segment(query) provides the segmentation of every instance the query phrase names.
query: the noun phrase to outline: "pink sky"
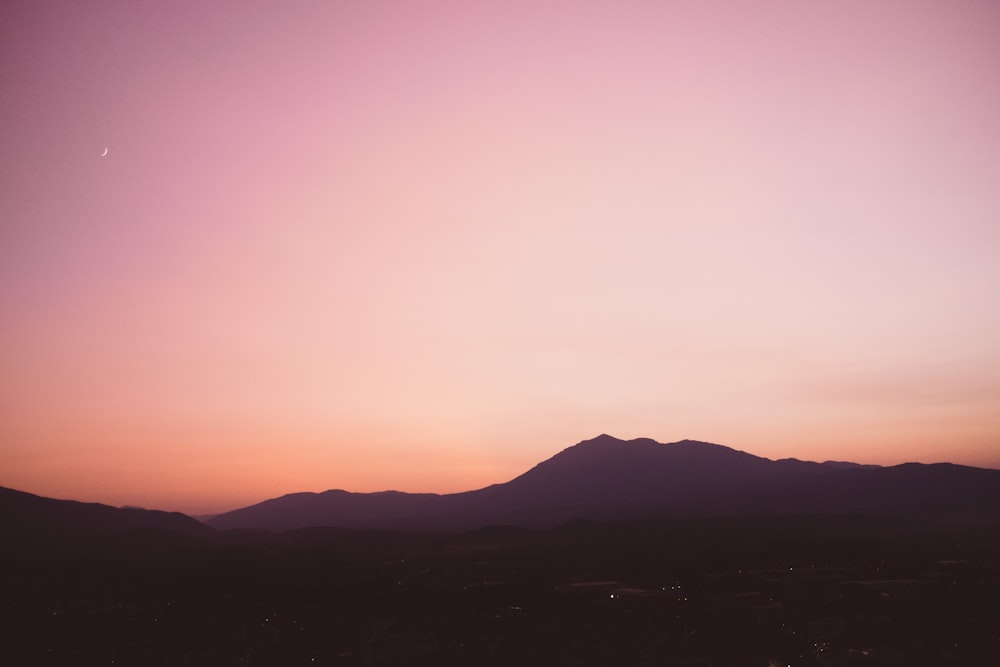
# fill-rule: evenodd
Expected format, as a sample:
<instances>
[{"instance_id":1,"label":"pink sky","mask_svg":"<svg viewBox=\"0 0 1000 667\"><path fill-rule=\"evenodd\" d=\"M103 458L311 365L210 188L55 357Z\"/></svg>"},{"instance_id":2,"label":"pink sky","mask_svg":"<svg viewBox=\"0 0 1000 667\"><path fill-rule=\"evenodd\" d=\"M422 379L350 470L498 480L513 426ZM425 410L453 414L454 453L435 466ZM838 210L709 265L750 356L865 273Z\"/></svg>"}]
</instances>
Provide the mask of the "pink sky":
<instances>
[{"instance_id":1,"label":"pink sky","mask_svg":"<svg viewBox=\"0 0 1000 667\"><path fill-rule=\"evenodd\" d=\"M303 489L459 491L507 480L576 441L598 435L709 440L771 458L842 459L881 464L943 460L1000 468L1000 10L987 1L574 2L7 2L0 5L0 468L0 485L52 496L209 514Z\"/></svg>"}]
</instances>

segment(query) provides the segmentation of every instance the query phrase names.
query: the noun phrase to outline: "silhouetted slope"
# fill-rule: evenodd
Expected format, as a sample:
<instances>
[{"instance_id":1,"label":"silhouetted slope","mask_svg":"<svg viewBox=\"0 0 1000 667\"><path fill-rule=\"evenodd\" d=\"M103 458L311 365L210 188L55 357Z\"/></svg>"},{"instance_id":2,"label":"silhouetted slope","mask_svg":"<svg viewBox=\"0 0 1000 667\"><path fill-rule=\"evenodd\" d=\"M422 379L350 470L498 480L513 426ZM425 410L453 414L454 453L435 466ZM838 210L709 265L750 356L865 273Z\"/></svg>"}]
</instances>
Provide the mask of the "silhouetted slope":
<instances>
[{"instance_id":1,"label":"silhouetted slope","mask_svg":"<svg viewBox=\"0 0 1000 667\"><path fill-rule=\"evenodd\" d=\"M188 544L192 538L206 537L215 533L211 528L183 514L152 510L110 507L106 505L48 498L0 486L0 526L8 554L37 554L46 552L103 553L117 549L130 552L146 552Z\"/></svg>"},{"instance_id":2,"label":"silhouetted slope","mask_svg":"<svg viewBox=\"0 0 1000 667\"><path fill-rule=\"evenodd\" d=\"M907 463L883 468L860 468L840 469L833 474L808 480L792 479L782 481L774 500L759 505L764 510L779 514L780 503L785 502L784 512L844 512L937 518L958 522L996 521L1000 516L1000 471L944 463L934 464Z\"/></svg>"},{"instance_id":3,"label":"silhouetted slope","mask_svg":"<svg viewBox=\"0 0 1000 667\"><path fill-rule=\"evenodd\" d=\"M686 440L665 445L649 439L621 440L604 434L566 449L509 482L463 493L442 495L390 492L363 495L338 491L292 494L214 517L209 524L219 528L261 528L280 530L310 526L331 526L419 531L468 529L494 524L544 527L576 518L603 519L631 519L647 517L687 518L816 513L848 513L890 516L915 516L982 521L1000 521L1000 472L942 464L933 465L911 464L886 468L841 462L818 463L788 459L774 461L715 444Z\"/></svg>"},{"instance_id":4,"label":"silhouetted slope","mask_svg":"<svg viewBox=\"0 0 1000 667\"><path fill-rule=\"evenodd\" d=\"M410 494L394 491L371 493L353 493L342 490L330 490L319 493L293 493L213 517L207 523L218 528L253 528L273 530L285 530L317 526L335 526L345 528L372 528L399 527L412 518L419 522L444 509L443 496L435 494Z\"/></svg>"}]
</instances>

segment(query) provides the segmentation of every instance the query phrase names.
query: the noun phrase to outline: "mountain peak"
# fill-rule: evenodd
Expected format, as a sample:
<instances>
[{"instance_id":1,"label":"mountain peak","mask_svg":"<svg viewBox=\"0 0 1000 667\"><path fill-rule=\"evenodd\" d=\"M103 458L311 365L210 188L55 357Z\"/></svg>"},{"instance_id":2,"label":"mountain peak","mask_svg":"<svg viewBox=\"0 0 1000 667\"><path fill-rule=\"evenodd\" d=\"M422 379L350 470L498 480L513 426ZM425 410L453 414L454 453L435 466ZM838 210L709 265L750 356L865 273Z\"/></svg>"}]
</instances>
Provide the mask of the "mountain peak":
<instances>
[{"instance_id":1,"label":"mountain peak","mask_svg":"<svg viewBox=\"0 0 1000 667\"><path fill-rule=\"evenodd\" d=\"M690 439L683 439L675 442L667 443L662 443L647 437L635 438L626 440L604 433L603 433L595 437L581 441L578 445L630 445L634 444L639 445L675 446L690 447L700 447L704 446L713 448L732 449L728 447L705 441Z\"/></svg>"},{"instance_id":2,"label":"mountain peak","mask_svg":"<svg viewBox=\"0 0 1000 667\"><path fill-rule=\"evenodd\" d=\"M603 433L591 439L582 441L577 444L619 444L627 442L623 440L605 433Z\"/></svg>"}]
</instances>

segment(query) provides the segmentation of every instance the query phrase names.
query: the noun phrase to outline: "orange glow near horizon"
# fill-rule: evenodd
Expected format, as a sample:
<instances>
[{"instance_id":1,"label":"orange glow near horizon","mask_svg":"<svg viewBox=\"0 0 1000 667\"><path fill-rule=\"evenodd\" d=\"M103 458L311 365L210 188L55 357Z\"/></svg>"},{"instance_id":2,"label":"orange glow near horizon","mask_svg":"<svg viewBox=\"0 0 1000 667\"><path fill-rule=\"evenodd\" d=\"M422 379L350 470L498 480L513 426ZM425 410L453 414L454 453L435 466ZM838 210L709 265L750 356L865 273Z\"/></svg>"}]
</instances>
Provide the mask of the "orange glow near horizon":
<instances>
[{"instance_id":1,"label":"orange glow near horizon","mask_svg":"<svg viewBox=\"0 0 1000 667\"><path fill-rule=\"evenodd\" d=\"M310 2L250 11L243 2L139 4L117 0L93 6L39 2L0 5L5 153L0 188L0 485L49 496L211 514L298 490L458 492L508 480L570 445L596 435L707 440L762 456L885 464L946 461L1000 469L1000 262L1000 79L1000 10L986 3L843 2L835 4L774 0L738 7L722 2L507 2L492 6L446 0L380 5Z\"/></svg>"}]
</instances>

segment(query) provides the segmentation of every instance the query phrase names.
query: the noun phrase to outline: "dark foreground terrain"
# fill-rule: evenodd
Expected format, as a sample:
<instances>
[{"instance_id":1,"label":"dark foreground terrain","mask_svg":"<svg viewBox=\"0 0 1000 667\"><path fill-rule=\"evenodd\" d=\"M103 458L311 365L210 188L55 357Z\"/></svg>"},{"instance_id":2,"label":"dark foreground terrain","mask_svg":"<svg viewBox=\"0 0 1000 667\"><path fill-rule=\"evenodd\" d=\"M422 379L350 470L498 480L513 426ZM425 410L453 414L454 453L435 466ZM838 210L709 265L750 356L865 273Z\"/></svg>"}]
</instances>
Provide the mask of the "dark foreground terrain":
<instances>
[{"instance_id":1,"label":"dark foreground terrain","mask_svg":"<svg viewBox=\"0 0 1000 667\"><path fill-rule=\"evenodd\" d=\"M0 555L0 663L14 665L644 665L726 666L811 665L1000 665L1000 530L983 528L956 530L844 515L675 521L571 522L546 530L500 527L447 535L305 529L283 533L241 532L183 535L138 529L99 546L80 542L48 546L46 552Z\"/></svg>"}]
</instances>

